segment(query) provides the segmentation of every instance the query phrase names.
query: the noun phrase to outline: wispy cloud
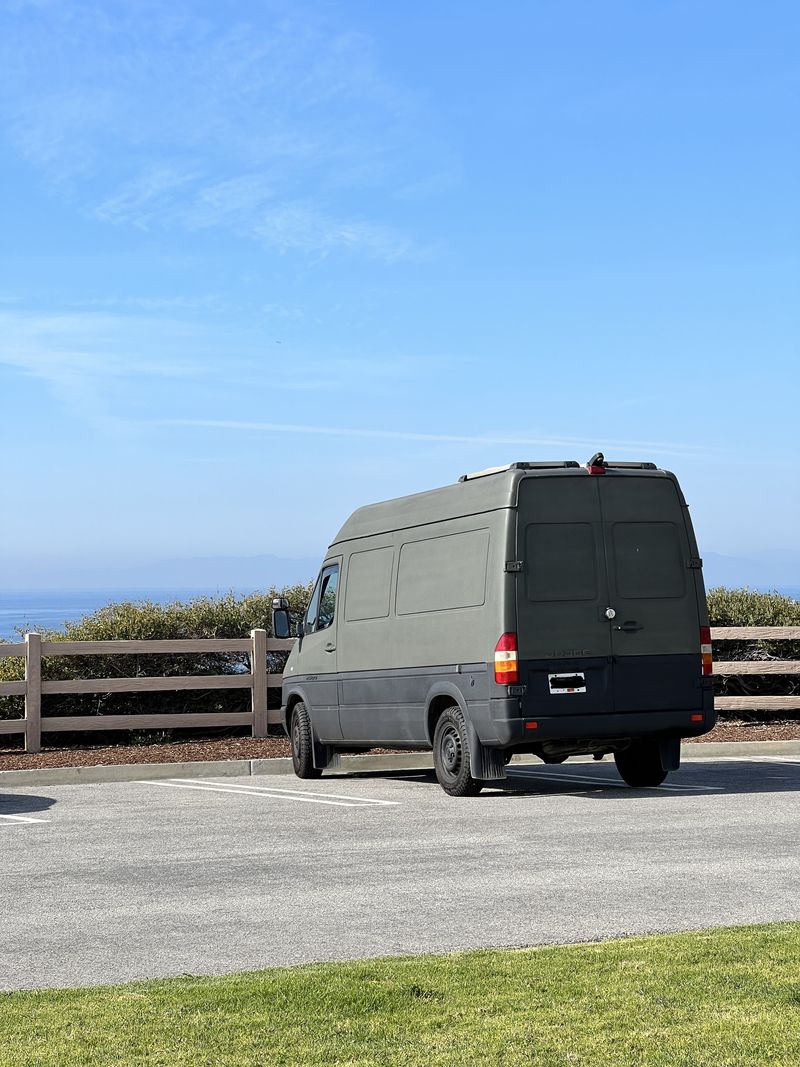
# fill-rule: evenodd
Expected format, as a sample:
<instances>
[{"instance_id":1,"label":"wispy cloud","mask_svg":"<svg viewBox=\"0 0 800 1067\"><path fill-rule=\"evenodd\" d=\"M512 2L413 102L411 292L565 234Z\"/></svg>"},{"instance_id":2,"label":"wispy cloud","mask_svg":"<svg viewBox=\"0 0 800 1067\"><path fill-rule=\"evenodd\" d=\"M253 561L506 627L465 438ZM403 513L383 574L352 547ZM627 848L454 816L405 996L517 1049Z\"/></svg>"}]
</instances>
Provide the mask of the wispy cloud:
<instances>
[{"instance_id":1,"label":"wispy cloud","mask_svg":"<svg viewBox=\"0 0 800 1067\"><path fill-rule=\"evenodd\" d=\"M339 437L394 441L446 443L450 444L524 446L564 448L597 448L596 439L542 435L512 435L501 433L469 435L313 425L209 419L158 419L153 424L165 427L227 430L231 431ZM680 442L660 442L633 440L611 440L603 442L606 449L617 449L629 453L633 449L642 449L669 455L694 456L714 454L715 449L708 447L698 447Z\"/></svg>"},{"instance_id":2,"label":"wispy cloud","mask_svg":"<svg viewBox=\"0 0 800 1067\"><path fill-rule=\"evenodd\" d=\"M414 190L435 189L451 161L437 162L435 149L409 153L425 124L424 113L412 96L383 75L371 39L308 5L281 4L257 7L234 3L202 17L193 6L162 5L146 0L132 8L57 1L43 5L7 5L0 13L0 117L19 152L94 218L124 227L181 227L188 231L220 227L283 251L326 255L336 249L390 262L414 254L416 241L383 222L392 200ZM353 197L369 190L372 212L352 211Z\"/></svg>"},{"instance_id":3,"label":"wispy cloud","mask_svg":"<svg viewBox=\"0 0 800 1067\"><path fill-rule=\"evenodd\" d=\"M97 312L50 313L0 312L0 368L39 380L75 415L91 423L105 426L119 422L119 412L135 387L144 388L154 383L183 382L205 375L209 369L202 360L182 354L191 336L191 328L182 322L136 316L111 315Z\"/></svg>"},{"instance_id":4,"label":"wispy cloud","mask_svg":"<svg viewBox=\"0 0 800 1067\"><path fill-rule=\"evenodd\" d=\"M412 242L390 228L363 221L334 218L323 213L308 203L288 203L266 212L256 229L257 234L282 252L297 250L324 255L337 248L359 250L370 257L390 261L406 257L414 252Z\"/></svg>"},{"instance_id":5,"label":"wispy cloud","mask_svg":"<svg viewBox=\"0 0 800 1067\"><path fill-rule=\"evenodd\" d=\"M85 301L81 307L55 312L0 307L0 392L3 388L3 375L20 375L40 382L77 418L94 425L126 425L134 432L143 425L142 411L175 413L217 410L220 402L240 405L242 382L250 382L250 399L263 392L271 403L286 402L297 393L389 396L419 368L415 361L380 360L366 357L310 354L264 335L263 327L231 327L229 313L215 321L197 321L186 313L195 306L190 302L130 297L117 300Z\"/></svg>"}]
</instances>

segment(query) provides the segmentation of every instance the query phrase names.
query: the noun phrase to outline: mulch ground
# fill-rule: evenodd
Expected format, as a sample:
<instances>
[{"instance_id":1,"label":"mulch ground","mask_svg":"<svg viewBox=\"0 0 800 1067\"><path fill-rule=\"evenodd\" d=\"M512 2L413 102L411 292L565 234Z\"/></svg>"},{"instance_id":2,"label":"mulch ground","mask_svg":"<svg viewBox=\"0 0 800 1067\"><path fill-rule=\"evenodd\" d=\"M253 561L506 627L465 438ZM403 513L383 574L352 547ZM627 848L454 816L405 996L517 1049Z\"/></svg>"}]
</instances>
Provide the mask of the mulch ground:
<instances>
[{"instance_id":1,"label":"mulch ground","mask_svg":"<svg viewBox=\"0 0 800 1067\"><path fill-rule=\"evenodd\" d=\"M37 754L24 753L17 748L0 747L0 770L53 767L143 763L159 763L288 757L290 753L289 742L284 738L240 738L206 739L147 745L121 745L75 748L48 748ZM695 739L691 743L740 741L800 740L800 720L756 724L736 722L721 723L710 733ZM376 749L372 751L391 751L384 749Z\"/></svg>"}]
</instances>

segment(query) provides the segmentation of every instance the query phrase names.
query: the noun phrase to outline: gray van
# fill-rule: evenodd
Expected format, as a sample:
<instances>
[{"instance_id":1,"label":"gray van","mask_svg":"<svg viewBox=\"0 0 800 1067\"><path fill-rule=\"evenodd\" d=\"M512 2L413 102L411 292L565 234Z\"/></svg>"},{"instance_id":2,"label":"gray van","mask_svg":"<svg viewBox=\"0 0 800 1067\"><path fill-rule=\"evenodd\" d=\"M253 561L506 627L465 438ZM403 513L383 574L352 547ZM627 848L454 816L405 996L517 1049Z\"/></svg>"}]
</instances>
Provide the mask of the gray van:
<instances>
[{"instance_id":1,"label":"gray van","mask_svg":"<svg viewBox=\"0 0 800 1067\"><path fill-rule=\"evenodd\" d=\"M476 795L486 782L505 778L505 766L514 753L533 753L547 763L560 763L574 754L613 755L621 777L631 786L655 786L680 765L680 738L704 734L714 726L710 635L700 560L685 500L674 475L649 463L613 463L598 453L584 467L575 461L521 462L464 476L450 486L361 508L348 519L330 546L284 671L281 715L291 742L295 772L310 779L337 763L337 754L381 747L432 749L437 778L447 794ZM288 636L290 621L285 602L274 602L273 623L275 636Z\"/></svg>"}]
</instances>

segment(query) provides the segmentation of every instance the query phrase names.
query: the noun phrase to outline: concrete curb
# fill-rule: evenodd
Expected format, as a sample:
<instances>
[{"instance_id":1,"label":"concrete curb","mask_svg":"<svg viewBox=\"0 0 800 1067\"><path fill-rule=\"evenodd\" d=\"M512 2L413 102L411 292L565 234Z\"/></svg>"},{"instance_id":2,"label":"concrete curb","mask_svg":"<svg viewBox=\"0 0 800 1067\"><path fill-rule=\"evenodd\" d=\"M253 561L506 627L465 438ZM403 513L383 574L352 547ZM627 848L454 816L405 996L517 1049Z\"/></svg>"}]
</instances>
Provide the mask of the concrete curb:
<instances>
[{"instance_id":1,"label":"concrete curb","mask_svg":"<svg viewBox=\"0 0 800 1067\"><path fill-rule=\"evenodd\" d=\"M241 777L269 775L283 775L292 773L292 760L287 758L209 761L82 766L59 768L37 768L0 771L0 787L106 783L162 778ZM767 756L800 757L800 741L760 741L756 742L725 742L691 743L682 745L683 760ZM430 770L433 765L431 753L345 755L341 757L340 771L345 773L384 772L418 770ZM513 759L514 764L531 763L531 758L523 755ZM580 757L572 762L591 762L591 757ZM534 766L544 765L534 759Z\"/></svg>"}]
</instances>

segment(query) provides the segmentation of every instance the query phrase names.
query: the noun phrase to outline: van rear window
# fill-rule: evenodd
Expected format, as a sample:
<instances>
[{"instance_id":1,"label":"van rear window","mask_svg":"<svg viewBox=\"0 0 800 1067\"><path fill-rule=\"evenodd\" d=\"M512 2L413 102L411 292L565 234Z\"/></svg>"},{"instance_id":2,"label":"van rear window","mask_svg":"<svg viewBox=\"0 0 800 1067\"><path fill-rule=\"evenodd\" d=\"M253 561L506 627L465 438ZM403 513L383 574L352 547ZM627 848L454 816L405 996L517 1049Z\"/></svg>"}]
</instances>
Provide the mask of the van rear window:
<instances>
[{"instance_id":1,"label":"van rear window","mask_svg":"<svg viewBox=\"0 0 800 1067\"><path fill-rule=\"evenodd\" d=\"M676 526L672 523L623 522L614 524L612 536L617 594L626 599L679 598L685 594L685 569L682 558L680 540Z\"/></svg>"},{"instance_id":2,"label":"van rear window","mask_svg":"<svg viewBox=\"0 0 800 1067\"><path fill-rule=\"evenodd\" d=\"M597 575L593 532L590 523L535 523L527 526L525 537L525 564L526 596L531 601L592 600L597 599Z\"/></svg>"}]
</instances>

